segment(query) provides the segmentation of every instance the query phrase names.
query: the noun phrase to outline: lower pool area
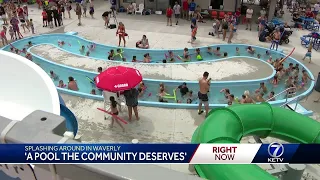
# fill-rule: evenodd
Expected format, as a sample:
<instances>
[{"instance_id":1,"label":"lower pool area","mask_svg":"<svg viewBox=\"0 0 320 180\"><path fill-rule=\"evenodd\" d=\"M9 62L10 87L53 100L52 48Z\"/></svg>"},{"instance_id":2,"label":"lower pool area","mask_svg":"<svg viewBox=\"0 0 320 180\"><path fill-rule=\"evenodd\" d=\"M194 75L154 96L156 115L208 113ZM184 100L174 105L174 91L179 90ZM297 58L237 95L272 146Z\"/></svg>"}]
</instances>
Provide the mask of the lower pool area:
<instances>
[{"instance_id":1,"label":"lower pool area","mask_svg":"<svg viewBox=\"0 0 320 180\"><path fill-rule=\"evenodd\" d=\"M234 95L236 100L241 98L245 91L249 91L251 96L255 96L255 90L259 88L261 82L264 82L268 90L263 96L264 100L268 99L269 93L273 91L276 94L283 92L286 88L285 82L288 76L284 75L275 86L271 82L276 73L272 66L267 61L269 58L278 59L285 57L285 54L275 51L271 51L267 49L259 47L255 47L256 53L252 54L245 52L245 56L234 56L217 59L214 61L234 59L248 58L266 63L270 69L270 75L264 78L257 79L252 76L252 80L226 81L212 81L208 95L209 97L209 103L211 107L219 107L227 105L227 100L223 92L219 92L223 89L229 89L230 93ZM197 96L198 90L198 81L182 81L164 80L144 79L143 81L147 88L140 100L140 104L147 106L183 108L196 108L199 101ZM97 73L78 69L49 61L41 57L31 53L33 57L33 61L41 67L48 73L52 70L58 77L53 80L56 86L61 79L66 85L69 76L75 78L79 87L79 91L74 91L63 88L57 88L59 92L78 96L100 100L103 100L101 93L92 82ZM26 47L29 41L33 43L29 47L36 45L48 43L55 44L56 39L67 38L65 40L69 42L79 40L80 44L85 42L80 42L79 37L71 35L59 34L54 34L52 35L37 36L14 42L14 43L3 48L5 50L10 51L10 47L21 48ZM290 57L284 62L284 69L288 68L289 63L299 64L300 68L297 86L301 86L301 73L304 68L313 80L312 74L302 64ZM311 92L314 82L310 81L302 87L298 88L295 96L304 96ZM167 103L159 102L159 85L161 83L165 84L167 94L164 98ZM191 93L183 97L176 88L184 82L187 83L187 86ZM269 102L272 104L280 104L287 101L286 93L282 93L281 95L277 96L275 101ZM234 48L237 46L242 51L246 51L247 45L226 45L220 46L222 47ZM76 54L75 50L62 48L62 50ZM73 47L74 43L69 44L65 44L65 46ZM135 50L137 53L141 53L141 49ZM96 95L90 93L95 89ZM157 50L150 50L150 52L157 52ZM233 50L230 50L229 54L232 54ZM255 57L258 53L260 57ZM178 52L183 50L175 50ZM214 74L210 74L210 76L214 76Z\"/></svg>"}]
</instances>

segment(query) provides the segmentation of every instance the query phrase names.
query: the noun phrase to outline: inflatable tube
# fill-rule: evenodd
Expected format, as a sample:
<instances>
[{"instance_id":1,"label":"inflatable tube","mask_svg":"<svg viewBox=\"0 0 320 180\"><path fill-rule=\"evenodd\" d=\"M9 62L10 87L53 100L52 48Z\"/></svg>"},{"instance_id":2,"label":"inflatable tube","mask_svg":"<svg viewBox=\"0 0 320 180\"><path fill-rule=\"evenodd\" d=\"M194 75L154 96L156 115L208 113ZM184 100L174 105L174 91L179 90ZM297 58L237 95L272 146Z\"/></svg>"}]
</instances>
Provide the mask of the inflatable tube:
<instances>
[{"instance_id":1,"label":"inflatable tube","mask_svg":"<svg viewBox=\"0 0 320 180\"><path fill-rule=\"evenodd\" d=\"M267 103L262 103L260 104L247 104L235 105L225 108L216 108L211 111L206 119L195 131L192 138L192 143L240 143L241 137L249 135L256 135L261 137L265 137L269 136L285 140L286 141L296 143L320 143L320 123L310 118L286 109L278 107L273 107ZM200 165L195 165L195 168L200 177L212 180L218 179L225 180L272 180L277 179L256 165L251 164L247 165L202 164Z\"/></svg>"}]
</instances>

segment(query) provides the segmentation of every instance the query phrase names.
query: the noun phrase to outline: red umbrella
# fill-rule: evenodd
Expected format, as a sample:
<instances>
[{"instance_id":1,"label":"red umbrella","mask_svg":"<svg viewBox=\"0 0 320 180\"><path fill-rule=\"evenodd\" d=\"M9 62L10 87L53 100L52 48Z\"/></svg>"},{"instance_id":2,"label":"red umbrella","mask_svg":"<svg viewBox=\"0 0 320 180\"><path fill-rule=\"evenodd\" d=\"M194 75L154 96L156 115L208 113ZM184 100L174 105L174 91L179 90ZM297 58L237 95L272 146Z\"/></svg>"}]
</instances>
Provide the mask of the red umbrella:
<instances>
[{"instance_id":1,"label":"red umbrella","mask_svg":"<svg viewBox=\"0 0 320 180\"><path fill-rule=\"evenodd\" d=\"M96 86L100 89L101 89L112 92L117 92L121 91L128 90L137 86L142 80L142 76L140 72L136 69L128 67L120 66L114 66L116 67L111 67L107 69L101 73L95 78Z\"/></svg>"}]
</instances>

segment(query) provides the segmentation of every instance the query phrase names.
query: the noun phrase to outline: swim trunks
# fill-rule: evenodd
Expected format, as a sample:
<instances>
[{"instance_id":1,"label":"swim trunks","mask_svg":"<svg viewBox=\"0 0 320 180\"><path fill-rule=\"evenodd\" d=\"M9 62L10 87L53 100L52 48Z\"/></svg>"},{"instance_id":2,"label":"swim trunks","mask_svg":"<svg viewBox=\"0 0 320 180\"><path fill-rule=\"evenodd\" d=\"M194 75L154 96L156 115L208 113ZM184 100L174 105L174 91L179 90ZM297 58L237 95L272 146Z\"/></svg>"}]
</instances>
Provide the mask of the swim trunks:
<instances>
[{"instance_id":1,"label":"swim trunks","mask_svg":"<svg viewBox=\"0 0 320 180\"><path fill-rule=\"evenodd\" d=\"M307 57L311 57L311 52L307 52L305 56Z\"/></svg>"},{"instance_id":2,"label":"swim trunks","mask_svg":"<svg viewBox=\"0 0 320 180\"><path fill-rule=\"evenodd\" d=\"M209 98L208 100L208 95L206 94L202 94L199 90L198 95L199 100L200 100L204 102L208 102Z\"/></svg>"},{"instance_id":3,"label":"swim trunks","mask_svg":"<svg viewBox=\"0 0 320 180\"><path fill-rule=\"evenodd\" d=\"M118 110L117 112L111 113L114 115L118 115L119 114Z\"/></svg>"}]
</instances>

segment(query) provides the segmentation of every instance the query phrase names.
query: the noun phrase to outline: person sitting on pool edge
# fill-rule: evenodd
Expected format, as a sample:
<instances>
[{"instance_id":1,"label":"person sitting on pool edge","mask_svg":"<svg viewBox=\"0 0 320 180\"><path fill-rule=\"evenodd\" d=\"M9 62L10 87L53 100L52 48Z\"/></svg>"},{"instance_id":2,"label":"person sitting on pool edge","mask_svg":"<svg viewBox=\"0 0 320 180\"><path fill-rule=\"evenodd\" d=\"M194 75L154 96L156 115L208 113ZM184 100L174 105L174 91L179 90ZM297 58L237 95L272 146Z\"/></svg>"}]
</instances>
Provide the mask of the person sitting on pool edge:
<instances>
[{"instance_id":1,"label":"person sitting on pool edge","mask_svg":"<svg viewBox=\"0 0 320 180\"><path fill-rule=\"evenodd\" d=\"M76 80L72 77L71 76L67 79L69 80L68 84L68 88L69 90L78 91L79 90Z\"/></svg>"},{"instance_id":2,"label":"person sitting on pool edge","mask_svg":"<svg viewBox=\"0 0 320 180\"><path fill-rule=\"evenodd\" d=\"M147 49L149 48L149 43L147 38L146 35L143 35L141 40L136 43L136 47L138 48Z\"/></svg>"},{"instance_id":3,"label":"person sitting on pool edge","mask_svg":"<svg viewBox=\"0 0 320 180\"><path fill-rule=\"evenodd\" d=\"M187 86L186 82L183 83L176 88L175 90L176 92L179 88L180 92L180 93L182 97L186 95L189 91L188 87Z\"/></svg>"}]
</instances>

